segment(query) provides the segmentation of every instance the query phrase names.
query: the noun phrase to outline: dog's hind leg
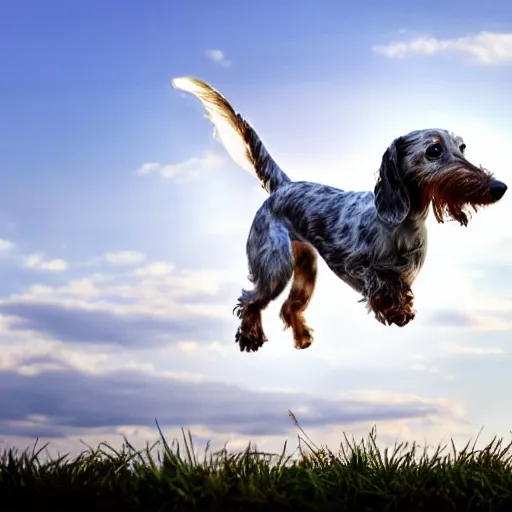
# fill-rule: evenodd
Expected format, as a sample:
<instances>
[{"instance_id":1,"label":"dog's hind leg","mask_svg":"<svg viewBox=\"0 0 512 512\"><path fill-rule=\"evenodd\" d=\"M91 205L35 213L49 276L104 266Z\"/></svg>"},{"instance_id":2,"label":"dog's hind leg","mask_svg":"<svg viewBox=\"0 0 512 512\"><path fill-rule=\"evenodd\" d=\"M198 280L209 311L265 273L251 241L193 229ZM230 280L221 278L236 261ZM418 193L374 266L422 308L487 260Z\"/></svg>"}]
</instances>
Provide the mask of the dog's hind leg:
<instances>
[{"instance_id":1,"label":"dog's hind leg","mask_svg":"<svg viewBox=\"0 0 512 512\"><path fill-rule=\"evenodd\" d=\"M253 290L243 290L235 309L241 321L235 339L239 345L241 351L256 351L267 341L262 324L261 312L268 304L282 293L293 274L293 265L292 244L289 232L285 225L278 219L273 217L268 206L265 202L257 213L251 227L246 247L250 273L249 279L254 285Z\"/></svg>"},{"instance_id":2,"label":"dog's hind leg","mask_svg":"<svg viewBox=\"0 0 512 512\"><path fill-rule=\"evenodd\" d=\"M299 349L303 349L309 347L313 340L312 331L306 324L303 314L309 303L315 287L317 272L317 254L314 248L310 244L299 241L293 241L293 256L294 260L293 269L293 277L292 286L288 297L281 309L280 315L287 328L291 327L293 332L295 347Z\"/></svg>"}]
</instances>

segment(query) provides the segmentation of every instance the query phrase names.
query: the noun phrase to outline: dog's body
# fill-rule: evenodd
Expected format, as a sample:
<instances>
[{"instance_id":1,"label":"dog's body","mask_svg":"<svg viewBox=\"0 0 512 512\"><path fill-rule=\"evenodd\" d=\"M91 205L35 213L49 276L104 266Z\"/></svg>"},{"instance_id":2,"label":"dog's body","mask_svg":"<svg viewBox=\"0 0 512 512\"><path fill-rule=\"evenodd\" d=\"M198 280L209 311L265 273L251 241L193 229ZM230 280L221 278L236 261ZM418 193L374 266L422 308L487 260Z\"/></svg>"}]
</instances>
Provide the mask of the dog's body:
<instances>
[{"instance_id":1,"label":"dog's body","mask_svg":"<svg viewBox=\"0 0 512 512\"><path fill-rule=\"evenodd\" d=\"M431 203L438 221L442 223L445 213L465 226L469 222L464 208L470 205L473 209L497 202L507 190L506 185L496 180L484 169L475 167L463 157L465 146L461 138L443 130L420 130L396 139L384 153L374 193L345 191L321 184L309 182L293 182L272 159L250 125L236 113L220 93L203 82L188 77L173 80L174 87L192 93L200 99L216 129L216 134L236 162L257 177L270 196L256 213L247 242L247 253L253 290L243 290L237 308L242 322L235 338L242 350L256 351L266 340L261 321L261 311L282 292L292 278L292 289L281 310L281 317L287 327L292 327L296 348L306 348L312 343L312 335L302 316L314 291L317 269L317 252L337 276L363 296L363 300L381 323L404 326L414 318L412 285L425 260L427 248L427 232L425 224Z\"/></svg>"}]
</instances>

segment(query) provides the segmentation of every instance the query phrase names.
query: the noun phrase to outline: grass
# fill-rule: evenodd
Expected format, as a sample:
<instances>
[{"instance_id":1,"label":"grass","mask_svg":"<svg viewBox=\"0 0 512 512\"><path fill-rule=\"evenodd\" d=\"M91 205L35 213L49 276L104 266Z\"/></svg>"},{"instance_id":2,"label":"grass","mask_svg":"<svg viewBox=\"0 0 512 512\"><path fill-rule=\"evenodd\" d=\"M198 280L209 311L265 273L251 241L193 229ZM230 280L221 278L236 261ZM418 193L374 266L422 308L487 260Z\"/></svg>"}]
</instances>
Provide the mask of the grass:
<instances>
[{"instance_id":1,"label":"grass","mask_svg":"<svg viewBox=\"0 0 512 512\"><path fill-rule=\"evenodd\" d=\"M243 453L231 454L225 449L213 453L208 447L201 457L195 453L190 432L183 431L183 440L168 444L159 427L160 441L137 451L126 438L120 451L104 444L95 449L90 448L74 458L62 457L53 460L43 457L46 446L20 452L6 451L0 459L0 511L27 511L43 507L53 511L102 510L145 511L250 511L263 510L410 511L481 511L512 510L512 444L496 438L485 448L476 450L476 441L458 452L453 444L438 448L431 453L415 444L399 443L391 449L378 449L375 428L367 438L357 442L345 437L337 453L314 444L300 427L294 415L289 413L299 430L299 443L295 454L287 454L286 443L281 454L260 453L250 444Z\"/></svg>"}]
</instances>

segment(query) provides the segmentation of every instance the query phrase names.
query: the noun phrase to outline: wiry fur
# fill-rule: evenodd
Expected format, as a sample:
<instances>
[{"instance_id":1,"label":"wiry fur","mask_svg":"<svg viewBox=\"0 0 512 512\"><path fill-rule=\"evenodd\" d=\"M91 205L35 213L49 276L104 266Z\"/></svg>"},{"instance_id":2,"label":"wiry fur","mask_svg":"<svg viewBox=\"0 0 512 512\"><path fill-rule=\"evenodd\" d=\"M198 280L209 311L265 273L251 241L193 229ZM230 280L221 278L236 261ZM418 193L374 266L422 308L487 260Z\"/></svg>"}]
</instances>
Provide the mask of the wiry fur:
<instances>
[{"instance_id":1,"label":"wiry fur","mask_svg":"<svg viewBox=\"0 0 512 512\"><path fill-rule=\"evenodd\" d=\"M450 217L463 225L468 224L468 210L491 204L503 197L507 187L484 169L473 165L464 156L465 146L461 138L445 130L433 129L415 131L394 140L383 156L374 192L345 191L326 185L309 182L293 182L271 158L254 130L230 105L220 93L202 81L190 78L180 78L173 81L175 87L193 94L200 99L216 129L216 133L234 160L257 177L270 195L257 212L251 227L246 247L253 290L243 290L236 308L241 324L235 336L241 350L256 351L266 341L260 312L284 290L288 282L292 280L291 291L281 310L281 317L287 327L292 327L296 348L307 348L312 342L312 333L302 316L315 289L317 252L337 276L361 294L369 309L382 324L404 326L414 318L412 285L425 260L427 248L427 232L425 223L431 204L438 223ZM433 144L442 154L431 156Z\"/></svg>"}]
</instances>

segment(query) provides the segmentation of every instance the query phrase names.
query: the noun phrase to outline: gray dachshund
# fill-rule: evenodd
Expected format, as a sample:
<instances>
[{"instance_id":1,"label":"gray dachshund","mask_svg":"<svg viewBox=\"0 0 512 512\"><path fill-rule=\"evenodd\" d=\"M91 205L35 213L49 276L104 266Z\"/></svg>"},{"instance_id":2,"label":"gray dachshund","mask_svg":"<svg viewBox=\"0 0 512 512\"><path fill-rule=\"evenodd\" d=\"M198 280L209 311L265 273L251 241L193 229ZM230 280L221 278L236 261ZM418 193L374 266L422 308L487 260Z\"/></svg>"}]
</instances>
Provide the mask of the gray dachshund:
<instances>
[{"instance_id":1,"label":"gray dachshund","mask_svg":"<svg viewBox=\"0 0 512 512\"><path fill-rule=\"evenodd\" d=\"M261 311L281 294L291 279L291 290L281 309L280 315L286 327L292 327L295 347L301 349L309 347L313 341L312 329L307 326L303 315L314 291L317 273L317 252L333 272L362 296L362 301L382 324L404 326L414 319L413 294L411 287L425 260L427 249L426 219L431 205L437 222L443 223L446 217L467 226L469 210L496 203L506 193L507 186L482 167L477 167L464 158L465 144L460 137L440 128L415 131L394 140L384 153L374 191L345 191L323 184L291 180L269 155L254 129L238 114L218 91L200 80L185 77L173 79L173 87L196 96L202 103L215 129L214 133L236 163L257 177L269 195L255 215L249 234L246 247L252 290L243 290L235 308L241 323L235 338L242 351L257 351L267 340L263 329Z\"/></svg>"}]
</instances>

